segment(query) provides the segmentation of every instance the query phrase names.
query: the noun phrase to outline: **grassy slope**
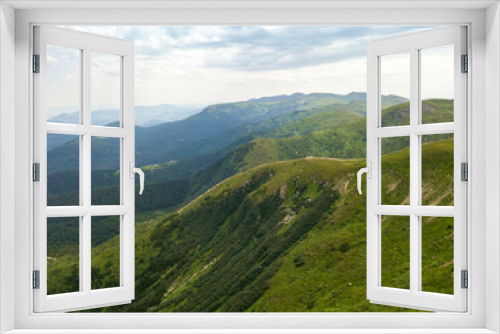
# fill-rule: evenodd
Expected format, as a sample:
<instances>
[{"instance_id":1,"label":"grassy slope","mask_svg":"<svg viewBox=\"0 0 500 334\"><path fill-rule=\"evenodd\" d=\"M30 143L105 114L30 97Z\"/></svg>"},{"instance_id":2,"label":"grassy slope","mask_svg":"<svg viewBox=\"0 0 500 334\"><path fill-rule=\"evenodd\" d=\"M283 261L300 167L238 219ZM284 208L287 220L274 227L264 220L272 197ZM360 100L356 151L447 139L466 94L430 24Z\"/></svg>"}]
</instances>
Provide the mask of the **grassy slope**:
<instances>
[{"instance_id":1,"label":"grassy slope","mask_svg":"<svg viewBox=\"0 0 500 334\"><path fill-rule=\"evenodd\" d=\"M283 264L271 280L267 291L250 309L250 311L271 311L285 310L332 311L341 312L390 310L390 308L371 304L365 299L366 289L365 265L366 261L366 244L365 231L366 225L365 196L357 195L353 170L334 211L319 224L283 258ZM453 218L433 218L424 220L423 230L425 242L423 246L423 286L426 291L452 293L453 279L453 239L452 234ZM405 218L395 217L384 217L383 226L384 240L388 245L382 259L383 265L383 275L382 280L386 286L408 288L409 278L409 233ZM423 198L434 198L434 205L450 205L453 198L438 196L449 192L448 186L453 174L453 140L445 140L440 142L424 144L423 149L424 190ZM407 177L408 171L402 163L408 159L409 150L405 149L384 158L386 171L391 169L390 178L383 181L383 194L400 198L401 193L405 194L409 192L408 183L400 183L400 177ZM297 259L301 259L301 265L297 266ZM400 184L393 191L394 184Z\"/></svg>"},{"instance_id":2,"label":"grassy slope","mask_svg":"<svg viewBox=\"0 0 500 334\"><path fill-rule=\"evenodd\" d=\"M352 93L347 95L318 94L302 97L280 97L275 101L256 101L212 106L206 109L210 120L200 121L202 128L218 127L210 122L223 122L228 113L233 116L238 113L261 114L270 113L267 117L252 115L254 123L248 123L233 127L219 134L211 135L200 140L186 139L179 139L173 143L164 138L154 145L147 141L163 132L171 133L175 123L169 123L165 125L169 129L164 129L160 126L151 128L136 127L138 163L163 163L164 161L179 160L179 164L173 164L154 172L147 172L146 181L150 183L190 177L199 171L211 165L237 147L259 137L285 137L304 134L314 131L336 127L365 114L366 105L363 94ZM48 185L49 194L56 195L78 189L78 142L71 141L50 152L48 161L50 173L55 173ZM114 172L107 169L116 167L119 160L119 150L114 139L93 138L93 173L98 178L97 183L106 186L117 184L117 179L113 178ZM384 96L382 100L383 105L388 107L405 100L399 96ZM193 122L186 120L177 124L184 129L180 133L186 132L184 127L191 128L183 123ZM289 110L285 114L276 117L272 115L279 115L284 110ZM235 124L239 124L243 120L235 120ZM149 156L145 161L143 155ZM196 134L205 133L200 130Z\"/></svg>"},{"instance_id":3,"label":"grassy slope","mask_svg":"<svg viewBox=\"0 0 500 334\"><path fill-rule=\"evenodd\" d=\"M352 120L361 118L355 110L351 110L350 104L339 103L312 109L298 110L263 122L240 125L222 134L189 144L171 152L170 157L174 159L181 159L175 163L159 163L156 168L142 168L146 175L145 179L148 184L188 178L217 162L237 147L249 142L254 138L270 136L278 137L309 133L315 130L338 126ZM48 186L49 201L57 202L57 198L50 197L75 191L79 188L78 165L79 161L75 142L71 141L61 146L50 154L48 167L50 172ZM93 169L92 173L93 183L103 187L116 186L119 182L119 174L114 170L107 170L102 168L113 168L112 163L116 164L119 160L119 148L113 139L93 138L92 142L93 152ZM61 159L67 159L68 155L72 157L65 165L60 163ZM67 165L70 170L59 170ZM305 122L299 122L305 118L311 119ZM274 133L271 129L280 128ZM159 157L158 161L162 161Z\"/></svg>"},{"instance_id":4,"label":"grassy slope","mask_svg":"<svg viewBox=\"0 0 500 334\"><path fill-rule=\"evenodd\" d=\"M364 117L354 116L350 119L353 114L328 106L315 112L307 117L297 116L297 121L274 129L275 133L268 133L269 136L298 133L302 134L285 138L258 138L247 144L237 147L229 154L206 169L195 174L191 179L179 180L149 184L145 194L136 198L136 212L159 211L155 215L178 208L188 200L198 195L214 185L235 174L265 163L310 156L346 158L361 157L365 156L366 140ZM424 121L448 121L452 119L452 101L440 100L429 100L424 102ZM405 104L393 106L384 110L382 122L399 125L406 124L409 104ZM112 187L93 189L92 199L95 204L110 204L108 200L112 194L116 195L116 188ZM384 153L392 152L408 146L408 140L395 139L383 139ZM49 197L51 205L78 203L78 192L69 195ZM148 179L162 179L156 175L173 166L160 166L163 168L150 170L146 177ZM93 176L93 180L98 177L99 182L117 184L113 179L107 179L97 171ZM398 197L393 195L387 198L386 204L401 202L407 196L403 194ZM61 224L49 224L49 231L62 229L76 229L72 224L70 228ZM60 238L54 233L48 234L60 239L58 243L72 243L73 237L66 237L72 234L65 233L65 237ZM424 136L423 141L432 141L447 138L448 134L437 136ZM334 129L310 132L317 127L334 125L339 124ZM79 179L74 177L70 180L56 180L66 184ZM429 199L427 203L431 203L435 199ZM351 121L346 121L345 115ZM338 116L337 120L330 120Z\"/></svg>"},{"instance_id":5,"label":"grassy slope","mask_svg":"<svg viewBox=\"0 0 500 334\"><path fill-rule=\"evenodd\" d=\"M138 211L161 210L157 212L151 212L138 215L138 220L142 221L149 217L156 217L162 214L162 210L169 206L182 204L182 198L203 190L207 185L216 183L240 171L244 171L257 165L283 159L312 155L321 156L343 156L339 151L331 150L335 146L332 138L340 143L345 142L350 138L344 135L348 132L354 142L360 143L359 151L364 150L364 124L358 120L348 126L338 127L341 135L333 136L327 131L314 132L304 136L297 136L279 139L259 139L248 145L244 145L238 148L230 155L204 172L200 173L192 180L189 189L187 183L183 181L177 181L178 185L168 184L156 184L149 187L148 198L142 196L138 204ZM441 110L440 119L450 115L450 101L426 101L424 112L429 111L434 113L428 114L436 118L436 110ZM429 182L424 188L424 200L430 203L436 203L443 200L450 200L450 190L442 196L436 196L434 186ZM393 191L384 195L391 203L398 204L407 196L400 186ZM387 117L394 114L399 115L403 114L407 106L402 105L387 109L383 115ZM64 261L52 261L55 270L69 270L63 268ZM72 275L65 275L69 278L60 282L60 287L73 284ZM168 197L159 196L164 186L169 186ZM434 154L442 154L437 151L429 155L429 159L435 159ZM295 126L295 128L305 129L309 127L302 125ZM345 150L349 145L342 145L338 147ZM399 122L404 124L404 117L399 117ZM389 150L394 151L398 145L392 146ZM178 201L172 201L169 197L176 197ZM98 190L105 195L106 189ZM433 178L424 174L423 178ZM55 228L59 227L55 224L51 224ZM450 188L449 181L446 188ZM312 119L317 119L317 114ZM298 150L299 154L294 155ZM113 234L112 230L108 234ZM360 142L359 138L363 138ZM428 158L424 155L424 159Z\"/></svg>"},{"instance_id":6,"label":"grassy slope","mask_svg":"<svg viewBox=\"0 0 500 334\"><path fill-rule=\"evenodd\" d=\"M365 197L358 195L355 186L355 172L365 164L363 160L341 160L312 158L276 163L257 167L228 179L178 212L159 220L154 219L138 227L136 241L136 300L130 305L106 309L110 311L303 311L393 311L398 309L370 304L365 297L366 238L365 233ZM428 241L424 246L424 287L430 291L451 292L449 288L452 277L452 219L435 218L425 221L423 229ZM383 236L387 242L383 257L383 283L389 286L404 287L408 277L408 229L397 216L383 220ZM453 143L451 139L423 145L425 175L424 180L424 198L429 196L429 189L446 189L453 167L449 158ZM385 157L386 166L392 170L383 186L383 193L396 196L408 191L407 184L399 181L408 171L402 162L408 160L408 148ZM435 204L445 205L451 202L450 197L433 195ZM97 255L96 264L111 261L103 255ZM104 250L114 239L95 248ZM69 259L60 259L61 264Z\"/></svg>"},{"instance_id":7,"label":"grassy slope","mask_svg":"<svg viewBox=\"0 0 500 334\"><path fill-rule=\"evenodd\" d=\"M189 144L171 152L172 156L176 159L184 159L221 150L227 153L231 150L256 138L280 138L307 134L316 131L325 130L335 128L354 120L359 119L366 114L365 94L360 94L352 93L347 96L346 100L351 102L335 103L311 109L299 109L293 112L258 123L240 125L223 133L204 140ZM406 99L396 96L384 96L382 99L382 104L385 109L397 104L404 103Z\"/></svg>"},{"instance_id":8,"label":"grassy slope","mask_svg":"<svg viewBox=\"0 0 500 334\"><path fill-rule=\"evenodd\" d=\"M331 119L336 117L334 112L325 111L305 118L291 124L268 131L264 137L256 138L249 143L238 147L229 154L205 170L193 175L191 186L195 193L207 185L213 185L236 173L241 172L261 164L285 160L302 158L310 156L321 157L350 158L361 158L366 156L366 119L362 117L355 117L335 126L330 126ZM451 109L454 101L442 100L429 100L424 102L424 110L432 110L432 114L426 113L423 117L424 122L435 121L449 121L453 116ZM409 103L404 103L384 109L382 119L383 123L389 123L395 125L406 125ZM410 146L407 138L389 138L382 141L384 153L389 153ZM449 138L448 134L439 136L424 136L423 141L434 141Z\"/></svg>"},{"instance_id":9,"label":"grassy slope","mask_svg":"<svg viewBox=\"0 0 500 334\"><path fill-rule=\"evenodd\" d=\"M172 151L171 155L174 159L181 160L191 159L198 156L223 151L228 152L238 146L259 137L280 137L307 133L315 130L309 124L305 123L298 133L293 124L312 116L325 113L330 113L325 117L321 118L328 122L329 126L337 126L352 119L359 118L359 113L355 107L350 103L338 103L312 109L299 109L290 113L257 123L243 124L220 134L206 139L187 144L180 148ZM274 133L272 129L284 128L278 132ZM322 126L327 125L323 123Z\"/></svg>"},{"instance_id":10,"label":"grassy slope","mask_svg":"<svg viewBox=\"0 0 500 334\"><path fill-rule=\"evenodd\" d=\"M326 112L321 114L314 115L289 125L275 129L265 138L255 139L252 143L259 154L257 165L263 162L262 158L265 154L268 158L266 162L297 158L301 158L309 156L322 157L351 158L360 158L366 156L366 118L361 118L350 119L336 126L330 125L330 120L336 116ZM425 100L423 104L423 116L423 123L448 122L453 121L453 101L447 100ZM382 110L382 126L399 126L409 124L409 103L402 103ZM409 146L408 140L399 138L389 138L383 140L383 150L386 154ZM433 141L447 138L447 136L425 136L422 141ZM280 137L281 132L288 134L287 138L276 139L272 137ZM297 128L303 131L295 131L296 135L289 136Z\"/></svg>"},{"instance_id":11,"label":"grassy slope","mask_svg":"<svg viewBox=\"0 0 500 334\"><path fill-rule=\"evenodd\" d=\"M350 94L346 95L328 94L294 94L290 96L280 96L271 98L232 103L210 105L201 112L180 121L165 123L146 128L136 127L136 159L138 164L145 165L159 163L172 160L179 160L191 157L185 154L190 150L182 147L223 133L239 125L262 122L299 110L305 110L318 108L332 104L347 104L354 97ZM78 138L59 147L54 146L54 136L49 137L49 146L54 148L48 152L48 170L52 173L69 169L78 169ZM96 170L106 170L118 167L119 149L117 152L115 140L93 138L93 156L92 167ZM227 146L231 142L226 142L217 149ZM55 141L67 141L66 135L64 139L59 138ZM388 101L398 101L394 98L387 98ZM172 152L177 148L181 149L176 152Z\"/></svg>"},{"instance_id":12,"label":"grassy slope","mask_svg":"<svg viewBox=\"0 0 500 334\"><path fill-rule=\"evenodd\" d=\"M361 157L365 155L365 119L331 105L313 112L306 117L298 115L307 111L294 112L292 117L297 122L289 123L275 119L274 123L287 123L282 127L275 128L275 133L268 133L269 136L279 136L286 134L300 133L300 135L283 138L259 138L248 144L237 147L231 153L208 168L196 174L190 179L154 183L148 185L148 191L142 196L136 197L136 208L139 213L148 212L154 215L180 207L187 200L203 192L210 187L237 173L265 163L310 156L323 157L337 157L344 158ZM92 197L94 204L109 204L110 195L117 195L116 188L110 185L117 184L115 179L96 170L92 175L93 181L111 186L93 189ZM424 122L431 116L434 120L445 121L452 118L452 101L430 100L424 102ZM408 103L384 109L383 123L387 118L399 120L395 124L405 124ZM74 230L74 226L64 226L64 222L57 223L51 222L49 226L49 237L58 238L57 243L64 244L68 242L72 244L73 237L59 237L52 231L61 229ZM49 196L50 205L66 205L70 203L78 203L78 192L62 196ZM384 152L390 152L407 146L408 143L399 139L383 140ZM150 170L146 179L162 179L159 175L166 169L181 165L177 163ZM56 179L49 183L60 182L65 186L70 185L72 181L78 181L78 177ZM331 130L310 132L313 128L333 126ZM435 138L424 137L424 141L442 139L447 137L442 135ZM63 233L68 236L72 233ZM186 165L182 169L188 169ZM396 202L401 199L395 198Z\"/></svg>"}]
</instances>

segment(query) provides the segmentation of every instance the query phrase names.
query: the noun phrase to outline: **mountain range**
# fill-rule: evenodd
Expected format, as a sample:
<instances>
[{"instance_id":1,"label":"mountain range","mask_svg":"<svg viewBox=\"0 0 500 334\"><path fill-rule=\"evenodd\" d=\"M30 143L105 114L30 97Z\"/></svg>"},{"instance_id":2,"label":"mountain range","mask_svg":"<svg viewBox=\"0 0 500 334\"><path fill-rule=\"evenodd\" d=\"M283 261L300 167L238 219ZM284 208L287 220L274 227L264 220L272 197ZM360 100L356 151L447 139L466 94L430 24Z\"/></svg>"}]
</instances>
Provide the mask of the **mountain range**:
<instances>
[{"instance_id":1,"label":"mountain range","mask_svg":"<svg viewBox=\"0 0 500 334\"><path fill-rule=\"evenodd\" d=\"M183 179L194 184L191 188L196 189L206 188L247 167L253 167L257 164L310 156L345 158L363 158L366 154L366 118L349 110L350 105L334 105L303 111L298 111L281 116L269 121L235 127L221 135L217 135L195 145L191 144L184 147L184 153L188 158L177 161L143 166L147 184ZM92 146L107 147L106 154L96 155L95 163L100 163L102 167L106 161L113 161L112 170L95 168L92 173L93 180L97 180L101 186L111 186L119 184L119 175L115 171L119 157L117 141L106 143L107 139L95 138ZM78 190L79 180L77 169L60 171L49 175L48 192L50 201L57 201L49 196ZM402 103L384 109L382 121L397 125L408 124L409 103ZM427 100L422 103L427 111L437 110L441 121L453 120L452 101L446 100ZM58 153L65 159L73 152L77 152L77 142L72 142L48 154L53 160L58 161ZM391 150L404 148L409 144L397 138L384 140L384 147ZM242 152L253 157L249 161L241 161ZM423 116L425 121L435 116L431 112ZM66 160L63 166L72 166ZM445 139L446 135L438 138Z\"/></svg>"},{"instance_id":2,"label":"mountain range","mask_svg":"<svg viewBox=\"0 0 500 334\"><path fill-rule=\"evenodd\" d=\"M181 106L165 104L149 106L142 106L140 105L135 107L135 117L136 125L143 127L151 126L163 123L176 121L184 119L201 111L204 107L188 106ZM96 110L92 110L91 117L93 125L103 126L112 123L119 122L119 109L100 109ZM49 118L48 122L60 123L79 124L80 114L78 111L72 111L70 112L64 112Z\"/></svg>"},{"instance_id":3,"label":"mountain range","mask_svg":"<svg viewBox=\"0 0 500 334\"><path fill-rule=\"evenodd\" d=\"M323 112L321 108L329 105L338 110L343 109L353 115L361 116L365 114L364 107L366 93L352 93L344 95L334 94L301 94L297 93L280 99L266 98L262 101L258 100L214 105L207 107L201 112L180 121L164 123L146 128L136 126L136 164L141 165L157 164L172 160L182 160L222 149L237 140L253 132L262 131L282 126L313 114ZM65 139L69 136L59 135L49 135L47 147L51 148L48 153L48 170L52 173L65 169L78 169L79 163L76 158L79 145L76 140L62 143L58 138ZM100 143L95 145L100 149L93 150L93 156L99 157L99 163L93 162L93 169L107 169L111 165L118 166L117 151L112 149L112 139L106 141L110 144ZM406 99L396 96L382 96L383 106L389 106L406 101ZM97 141L101 139L92 138Z\"/></svg>"},{"instance_id":4,"label":"mountain range","mask_svg":"<svg viewBox=\"0 0 500 334\"><path fill-rule=\"evenodd\" d=\"M143 196L136 196L136 298L131 304L95 310L109 312L307 312L412 311L405 309L371 304L366 299L366 224L365 197L356 192L355 173L365 165L366 145L365 94L352 93L347 95L327 94L301 94L254 99L241 103L210 106L203 111L184 120L146 128L138 127L138 139L155 146L156 150L136 151L142 158L147 183ZM453 218L423 218L423 288L429 292L453 293ZM48 265L50 294L78 290L78 224L52 217L48 227ZM425 138L422 145L423 173L422 199L433 205L452 205L453 155L453 135L440 135ZM409 281L409 223L402 217L383 217L383 286L406 288ZM110 217L94 218L96 238L92 237L92 287L96 289L118 285L119 225ZM392 204L404 204L409 190L409 141L393 138L383 141L382 197ZM113 142L103 138L94 138L92 155L100 165L92 167L92 205L109 204L111 198L119 198L118 185L119 177L110 152L119 151ZM75 152L75 142L68 142L49 152L49 157L66 166L49 175L48 194L49 206L78 201L78 173L66 158ZM409 114L409 102L400 96L383 97L382 125L407 125ZM423 122L453 122L453 100L423 100ZM163 146L158 138L146 139L146 130L164 138ZM202 124L211 125L214 129L203 129Z\"/></svg>"},{"instance_id":5,"label":"mountain range","mask_svg":"<svg viewBox=\"0 0 500 334\"><path fill-rule=\"evenodd\" d=\"M148 127L164 123L182 120L199 112L204 108L193 106L180 106L165 104L152 106L135 106L135 125L142 127ZM98 109L91 112L92 125L105 126L118 126L120 114L118 109ZM74 124L79 124L81 114L77 111L63 112L55 116L48 119L48 122ZM70 141L74 140L74 136L48 134L47 139L47 147L48 151L60 146Z\"/></svg>"},{"instance_id":6,"label":"mountain range","mask_svg":"<svg viewBox=\"0 0 500 334\"><path fill-rule=\"evenodd\" d=\"M227 179L182 208L164 216L145 220L136 227L136 300L130 304L100 310L108 312L321 312L411 311L403 309L371 304L366 299L366 264L365 196L358 195L354 179L356 171L365 165L364 159L346 160L320 158L307 158L261 165ZM452 247L453 241L449 236L454 221L448 217L425 221L423 231L430 231L424 244L423 285L428 291L452 293L453 281ZM391 246L383 250L383 281L386 286L408 288L409 268L409 224L392 217L383 220L384 241ZM453 164L448 158L454 142L449 139L423 145L423 150L434 152L434 158L423 162L429 177L425 179L424 188L442 186L449 177ZM390 195L394 187L408 171L403 162L409 159L409 149L403 149L387 156L392 169L383 193ZM113 266L119 251L111 258L109 250L116 246L117 236L96 246L93 252L96 267L105 268L99 273L106 277L117 269ZM65 255L59 259L55 253L53 274L59 270L68 270L77 260L76 255ZM440 205L449 205L449 197L436 202ZM407 182L398 192L408 192ZM65 288L71 281L60 281ZM54 289L61 288L54 282ZM431 192L423 196L434 196Z\"/></svg>"}]
</instances>

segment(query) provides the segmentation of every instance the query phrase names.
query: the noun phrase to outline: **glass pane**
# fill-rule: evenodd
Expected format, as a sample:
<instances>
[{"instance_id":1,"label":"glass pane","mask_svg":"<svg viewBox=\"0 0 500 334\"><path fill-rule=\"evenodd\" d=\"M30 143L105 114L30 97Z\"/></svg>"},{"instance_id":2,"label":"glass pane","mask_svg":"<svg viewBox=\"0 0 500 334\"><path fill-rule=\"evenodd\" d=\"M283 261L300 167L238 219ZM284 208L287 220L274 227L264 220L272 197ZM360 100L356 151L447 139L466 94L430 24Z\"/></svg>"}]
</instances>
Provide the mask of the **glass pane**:
<instances>
[{"instance_id":1,"label":"glass pane","mask_svg":"<svg viewBox=\"0 0 500 334\"><path fill-rule=\"evenodd\" d=\"M403 52L403 53L381 56L380 59L380 74L382 101L381 125L384 127L389 126L401 126L410 124L409 111L410 85L410 52ZM399 98L401 103L385 108L384 101L390 96L392 101Z\"/></svg>"},{"instance_id":2,"label":"glass pane","mask_svg":"<svg viewBox=\"0 0 500 334\"><path fill-rule=\"evenodd\" d=\"M454 219L451 217L421 217L422 229L422 291L439 293L454 294Z\"/></svg>"},{"instance_id":3,"label":"glass pane","mask_svg":"<svg viewBox=\"0 0 500 334\"><path fill-rule=\"evenodd\" d=\"M116 287L120 286L120 216L92 217L91 236L92 249L91 270L91 289L98 289Z\"/></svg>"},{"instance_id":4,"label":"glass pane","mask_svg":"<svg viewBox=\"0 0 500 334\"><path fill-rule=\"evenodd\" d=\"M440 135L425 135L421 136L422 144L422 205L439 206L454 206L454 141L453 134L442 134Z\"/></svg>"},{"instance_id":5,"label":"glass pane","mask_svg":"<svg viewBox=\"0 0 500 334\"><path fill-rule=\"evenodd\" d=\"M80 181L80 136L74 135L47 134L47 142L58 146L47 152L47 206L76 206L80 205L79 183Z\"/></svg>"},{"instance_id":6,"label":"glass pane","mask_svg":"<svg viewBox=\"0 0 500 334\"><path fill-rule=\"evenodd\" d=\"M410 178L409 174L410 170L409 141L409 137L404 137L382 138L381 141L382 150L381 165L381 203L384 205L410 205L409 197L410 193Z\"/></svg>"},{"instance_id":7,"label":"glass pane","mask_svg":"<svg viewBox=\"0 0 500 334\"><path fill-rule=\"evenodd\" d=\"M382 267L382 286L395 288L406 289L410 289L410 217L406 216L381 216L381 245Z\"/></svg>"},{"instance_id":8,"label":"glass pane","mask_svg":"<svg viewBox=\"0 0 500 334\"><path fill-rule=\"evenodd\" d=\"M422 124L449 122L453 122L454 118L454 107L453 103L454 95L454 45L447 45L445 46L423 49L420 51L421 63L421 98L422 102L421 109Z\"/></svg>"},{"instance_id":9,"label":"glass pane","mask_svg":"<svg viewBox=\"0 0 500 334\"><path fill-rule=\"evenodd\" d=\"M121 57L119 56L100 53L96 52L91 52L91 59L91 124L99 126L107 126L120 127L121 94Z\"/></svg>"},{"instance_id":10,"label":"glass pane","mask_svg":"<svg viewBox=\"0 0 500 334\"><path fill-rule=\"evenodd\" d=\"M72 292L76 292L80 290L79 253L80 217L66 217L62 218L47 218L47 295Z\"/></svg>"},{"instance_id":11,"label":"glass pane","mask_svg":"<svg viewBox=\"0 0 500 334\"><path fill-rule=\"evenodd\" d=\"M47 122L75 124L80 124L81 86L81 69L80 60L81 50L66 47L51 45L47 45L47 63L46 78L47 82L46 100Z\"/></svg>"},{"instance_id":12,"label":"glass pane","mask_svg":"<svg viewBox=\"0 0 500 334\"><path fill-rule=\"evenodd\" d=\"M92 192L91 205L120 205L120 146L121 138L92 137L91 149L92 169Z\"/></svg>"}]
</instances>

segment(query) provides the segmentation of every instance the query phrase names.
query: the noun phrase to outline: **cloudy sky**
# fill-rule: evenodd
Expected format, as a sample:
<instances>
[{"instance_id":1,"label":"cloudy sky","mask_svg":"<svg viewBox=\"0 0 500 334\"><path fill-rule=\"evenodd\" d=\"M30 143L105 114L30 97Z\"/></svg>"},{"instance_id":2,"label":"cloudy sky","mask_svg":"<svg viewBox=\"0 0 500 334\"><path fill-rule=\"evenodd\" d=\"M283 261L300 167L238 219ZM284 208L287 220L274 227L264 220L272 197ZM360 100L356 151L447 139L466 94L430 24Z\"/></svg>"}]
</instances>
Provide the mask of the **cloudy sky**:
<instances>
[{"instance_id":1,"label":"cloudy sky","mask_svg":"<svg viewBox=\"0 0 500 334\"><path fill-rule=\"evenodd\" d=\"M246 100L252 98L281 94L327 92L344 94L353 91L366 91L366 47L370 40L426 29L425 27L359 26L189 26L132 26L96 26L92 27L70 27L78 30L130 40L135 44L135 105L180 104L206 104ZM120 78L108 64L114 62L106 57L94 57L92 71L94 77L92 83L108 89L93 89L92 105L107 107L116 105L116 93ZM61 90L67 90L71 87L69 75L64 78L54 75L53 85L58 87L54 92L53 105L62 107L73 104L75 98L73 93L61 94ZM407 96L407 87L392 79L395 84L385 84L384 92ZM387 75L402 76L401 69L406 61L400 59L397 66ZM70 73L60 59L54 65ZM53 55L53 59L61 58L64 51ZM444 96L450 92L436 91L436 95ZM77 60L73 57L73 69L77 69ZM71 64L71 57L66 57L66 63Z\"/></svg>"}]
</instances>

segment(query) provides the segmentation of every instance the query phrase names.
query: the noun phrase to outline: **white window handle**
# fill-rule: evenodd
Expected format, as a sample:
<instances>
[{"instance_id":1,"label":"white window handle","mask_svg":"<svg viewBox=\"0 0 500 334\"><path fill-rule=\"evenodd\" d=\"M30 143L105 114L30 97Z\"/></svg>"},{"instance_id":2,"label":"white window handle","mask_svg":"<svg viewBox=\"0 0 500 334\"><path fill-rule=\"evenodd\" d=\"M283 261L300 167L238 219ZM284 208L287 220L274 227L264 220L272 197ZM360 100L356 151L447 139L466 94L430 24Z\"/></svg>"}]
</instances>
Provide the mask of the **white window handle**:
<instances>
[{"instance_id":1,"label":"white window handle","mask_svg":"<svg viewBox=\"0 0 500 334\"><path fill-rule=\"evenodd\" d=\"M357 173L357 187L359 194L362 194L361 185L361 181L362 175L363 173L367 173L367 178L371 178L371 162L367 162L367 167L363 168L360 169Z\"/></svg>"},{"instance_id":2,"label":"white window handle","mask_svg":"<svg viewBox=\"0 0 500 334\"><path fill-rule=\"evenodd\" d=\"M130 178L133 179L134 179L134 173L135 173L139 174L140 180L140 189L139 194L142 195L144 188L144 172L139 168L134 167L134 163L132 162L129 163Z\"/></svg>"}]
</instances>

